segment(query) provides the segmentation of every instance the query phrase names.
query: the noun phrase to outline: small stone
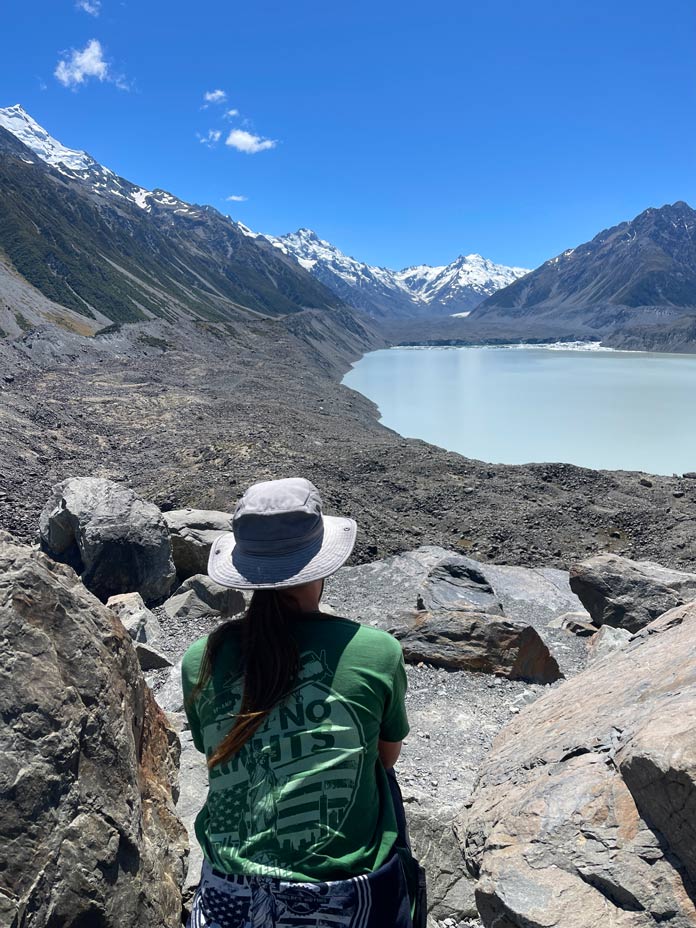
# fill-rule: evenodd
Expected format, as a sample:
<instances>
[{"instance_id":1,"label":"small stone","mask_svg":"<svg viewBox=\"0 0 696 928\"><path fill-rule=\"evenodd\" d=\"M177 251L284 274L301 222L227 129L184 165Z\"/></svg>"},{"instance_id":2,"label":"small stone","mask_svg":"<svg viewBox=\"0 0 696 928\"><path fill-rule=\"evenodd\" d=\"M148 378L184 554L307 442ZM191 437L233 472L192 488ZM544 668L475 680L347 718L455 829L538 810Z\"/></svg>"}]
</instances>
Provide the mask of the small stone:
<instances>
[{"instance_id":1,"label":"small stone","mask_svg":"<svg viewBox=\"0 0 696 928\"><path fill-rule=\"evenodd\" d=\"M171 661L163 654L154 648L142 642L135 642L135 648L142 671L160 669L173 666Z\"/></svg>"},{"instance_id":2,"label":"small stone","mask_svg":"<svg viewBox=\"0 0 696 928\"><path fill-rule=\"evenodd\" d=\"M675 491L672 493L673 497L678 499L684 497L685 494L684 491L678 490L679 491Z\"/></svg>"},{"instance_id":3,"label":"small stone","mask_svg":"<svg viewBox=\"0 0 696 928\"><path fill-rule=\"evenodd\" d=\"M649 488L653 486L653 482L649 479L645 477L642 477L639 482L642 486L647 487Z\"/></svg>"}]
</instances>

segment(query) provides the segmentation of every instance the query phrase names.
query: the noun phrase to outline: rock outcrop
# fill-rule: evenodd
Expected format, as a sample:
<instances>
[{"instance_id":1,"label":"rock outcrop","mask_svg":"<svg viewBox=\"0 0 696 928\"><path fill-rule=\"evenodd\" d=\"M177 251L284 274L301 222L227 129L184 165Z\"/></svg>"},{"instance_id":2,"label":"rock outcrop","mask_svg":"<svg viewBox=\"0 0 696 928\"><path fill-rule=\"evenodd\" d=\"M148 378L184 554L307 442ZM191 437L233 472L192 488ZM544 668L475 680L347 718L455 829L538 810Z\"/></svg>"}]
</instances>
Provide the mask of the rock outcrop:
<instances>
[{"instance_id":1,"label":"rock outcrop","mask_svg":"<svg viewBox=\"0 0 696 928\"><path fill-rule=\"evenodd\" d=\"M696 574L673 570L649 561L635 561L612 554L602 554L573 565L570 572L570 585L589 613L594 625L601 626L606 624L633 632L637 631L668 610L685 603L696 597Z\"/></svg>"},{"instance_id":2,"label":"rock outcrop","mask_svg":"<svg viewBox=\"0 0 696 928\"><path fill-rule=\"evenodd\" d=\"M43 550L57 560L70 565L79 573L84 584L104 602L112 595L138 591L146 602L160 600L170 592L175 574L168 528L158 507L140 497L130 489L102 478L81 477L68 479L56 485L40 516L40 531Z\"/></svg>"},{"instance_id":3,"label":"rock outcrop","mask_svg":"<svg viewBox=\"0 0 696 928\"><path fill-rule=\"evenodd\" d=\"M129 635L115 615L88 592L69 567L59 564L3 534L0 538L0 845L0 923L9 926L103 928L131 925L141 928L172 928L180 924L182 880L187 849L185 832L173 809L177 788L178 740L146 686Z\"/></svg>"},{"instance_id":4,"label":"rock outcrop","mask_svg":"<svg viewBox=\"0 0 696 928\"><path fill-rule=\"evenodd\" d=\"M211 545L220 534L231 531L231 514L216 510L203 510L186 508L164 512L163 515L171 534L173 558L179 578L183 580L193 575L206 572Z\"/></svg>"},{"instance_id":5,"label":"rock outcrop","mask_svg":"<svg viewBox=\"0 0 696 928\"><path fill-rule=\"evenodd\" d=\"M475 898L485 925L491 928L640 928L657 925L679 928L696 925L696 733L692 722L696 714L696 601L658 617L624 646L527 708L502 730L483 764L471 807L459 823L467 864L478 880Z\"/></svg>"}]
</instances>

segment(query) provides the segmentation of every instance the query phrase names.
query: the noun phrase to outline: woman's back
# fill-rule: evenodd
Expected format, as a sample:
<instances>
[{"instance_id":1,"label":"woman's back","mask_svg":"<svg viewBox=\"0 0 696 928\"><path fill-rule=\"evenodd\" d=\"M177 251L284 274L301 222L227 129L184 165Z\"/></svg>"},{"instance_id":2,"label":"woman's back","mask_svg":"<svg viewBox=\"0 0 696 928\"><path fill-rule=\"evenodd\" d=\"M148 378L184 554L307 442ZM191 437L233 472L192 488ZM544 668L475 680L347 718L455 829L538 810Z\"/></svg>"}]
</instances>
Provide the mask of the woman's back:
<instances>
[{"instance_id":1,"label":"woman's back","mask_svg":"<svg viewBox=\"0 0 696 928\"><path fill-rule=\"evenodd\" d=\"M212 867L224 873L266 876L303 881L335 880L375 871L390 857L396 836L394 812L383 768L378 761L378 740L400 742L408 731L403 699L406 683L400 646L389 634L332 616L314 613L295 618L292 626L300 657L298 678L290 694L269 716L239 752L211 768L209 797L196 822L196 834ZM232 632L225 640L208 683L188 701L187 710L195 745L210 757L232 727L242 701L243 680L239 635ZM197 683L207 639L202 639L190 647L183 659L184 694L189 697Z\"/></svg>"}]
</instances>

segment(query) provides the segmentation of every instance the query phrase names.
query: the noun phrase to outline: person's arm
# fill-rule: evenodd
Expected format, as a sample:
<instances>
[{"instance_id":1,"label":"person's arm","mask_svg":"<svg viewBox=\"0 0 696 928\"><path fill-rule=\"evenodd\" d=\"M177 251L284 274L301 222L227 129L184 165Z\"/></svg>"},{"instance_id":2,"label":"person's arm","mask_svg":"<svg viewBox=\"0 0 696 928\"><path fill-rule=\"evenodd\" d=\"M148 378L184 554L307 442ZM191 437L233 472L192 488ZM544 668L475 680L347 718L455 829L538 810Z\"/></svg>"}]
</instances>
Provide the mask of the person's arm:
<instances>
[{"instance_id":1,"label":"person's arm","mask_svg":"<svg viewBox=\"0 0 696 928\"><path fill-rule=\"evenodd\" d=\"M380 760L386 771L393 768L400 754L403 741L392 742L379 739L378 750Z\"/></svg>"},{"instance_id":2,"label":"person's arm","mask_svg":"<svg viewBox=\"0 0 696 928\"><path fill-rule=\"evenodd\" d=\"M200 642L195 642L183 656L182 663L181 677L184 709L188 722L194 745L198 751L205 753L200 723L195 702L191 697L197 681L203 649Z\"/></svg>"},{"instance_id":3,"label":"person's arm","mask_svg":"<svg viewBox=\"0 0 696 928\"><path fill-rule=\"evenodd\" d=\"M383 767L388 770L394 767L400 754L403 740L408 733L409 728L405 705L405 697L407 686L407 681L401 648L396 641L392 645L395 651L395 663L392 675L390 692L384 708L378 744L378 754Z\"/></svg>"}]
</instances>

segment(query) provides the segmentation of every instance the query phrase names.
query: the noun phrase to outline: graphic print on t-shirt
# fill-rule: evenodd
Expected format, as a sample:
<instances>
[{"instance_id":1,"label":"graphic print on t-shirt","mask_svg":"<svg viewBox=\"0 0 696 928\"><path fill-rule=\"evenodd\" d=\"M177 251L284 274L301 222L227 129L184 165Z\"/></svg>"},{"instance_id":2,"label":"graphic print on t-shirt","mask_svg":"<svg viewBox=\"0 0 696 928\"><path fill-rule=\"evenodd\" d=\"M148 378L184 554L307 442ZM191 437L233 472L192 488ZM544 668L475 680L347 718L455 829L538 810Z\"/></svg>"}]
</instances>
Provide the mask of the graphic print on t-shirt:
<instances>
[{"instance_id":1,"label":"graphic print on t-shirt","mask_svg":"<svg viewBox=\"0 0 696 928\"><path fill-rule=\"evenodd\" d=\"M282 705L275 708L262 728L235 756L211 769L208 801L209 835L213 851L225 847L225 857L239 857L240 871L282 877L289 875L281 862L301 863L323 847L339 832L353 804L363 761L364 736L356 713L330 688L331 672L327 667L324 653L305 652L302 656L298 684ZM201 715L218 719L203 726L203 736L208 757L230 729L241 698L241 680L238 685L214 698L214 705L201 703Z\"/></svg>"}]
</instances>

